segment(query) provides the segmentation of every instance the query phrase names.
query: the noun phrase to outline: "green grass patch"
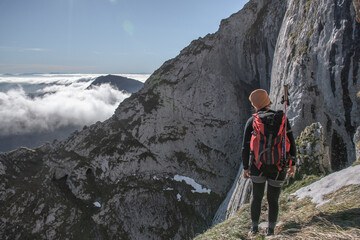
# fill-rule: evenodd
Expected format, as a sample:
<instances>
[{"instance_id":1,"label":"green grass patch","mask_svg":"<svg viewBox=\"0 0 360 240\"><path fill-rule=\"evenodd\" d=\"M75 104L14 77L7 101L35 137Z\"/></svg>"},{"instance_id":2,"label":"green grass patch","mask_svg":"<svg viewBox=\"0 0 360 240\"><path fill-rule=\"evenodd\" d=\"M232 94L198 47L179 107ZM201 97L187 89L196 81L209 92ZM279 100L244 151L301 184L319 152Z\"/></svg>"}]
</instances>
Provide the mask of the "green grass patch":
<instances>
[{"instance_id":1,"label":"green grass patch","mask_svg":"<svg viewBox=\"0 0 360 240\"><path fill-rule=\"evenodd\" d=\"M209 230L204 233L199 235L194 238L195 240L216 239L218 240L223 239L231 240L236 239L243 239L247 237L250 226L250 215L249 204L245 204L242 208L240 208L236 215L224 222L217 225L213 228Z\"/></svg>"},{"instance_id":2,"label":"green grass patch","mask_svg":"<svg viewBox=\"0 0 360 240\"><path fill-rule=\"evenodd\" d=\"M360 158L358 159L356 159L358 160L354 162L351 166L356 166L360 164Z\"/></svg>"},{"instance_id":3,"label":"green grass patch","mask_svg":"<svg viewBox=\"0 0 360 240\"><path fill-rule=\"evenodd\" d=\"M289 179L289 181L284 185L283 189L283 193L292 193L301 188L309 185L317 181L322 178L321 176L313 175L302 175L299 180Z\"/></svg>"}]
</instances>

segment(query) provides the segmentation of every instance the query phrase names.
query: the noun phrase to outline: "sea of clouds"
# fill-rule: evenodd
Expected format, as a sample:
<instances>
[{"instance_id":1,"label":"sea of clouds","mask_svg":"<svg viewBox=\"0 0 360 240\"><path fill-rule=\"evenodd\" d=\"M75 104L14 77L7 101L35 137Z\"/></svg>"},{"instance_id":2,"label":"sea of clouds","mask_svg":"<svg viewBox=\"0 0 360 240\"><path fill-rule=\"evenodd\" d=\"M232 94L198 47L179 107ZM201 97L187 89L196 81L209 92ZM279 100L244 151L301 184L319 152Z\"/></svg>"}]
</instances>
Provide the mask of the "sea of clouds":
<instances>
[{"instance_id":1,"label":"sea of clouds","mask_svg":"<svg viewBox=\"0 0 360 240\"><path fill-rule=\"evenodd\" d=\"M69 74L65 75L55 74L36 74L34 75L20 75L14 76L0 75L0 136L17 135L52 131L69 126L82 126L105 120L110 117L121 102L126 98L130 96L130 94L117 90L107 84L88 89L87 88L100 74L95 75ZM150 76L147 74L120 74L123 76L135 79L143 82Z\"/></svg>"}]
</instances>

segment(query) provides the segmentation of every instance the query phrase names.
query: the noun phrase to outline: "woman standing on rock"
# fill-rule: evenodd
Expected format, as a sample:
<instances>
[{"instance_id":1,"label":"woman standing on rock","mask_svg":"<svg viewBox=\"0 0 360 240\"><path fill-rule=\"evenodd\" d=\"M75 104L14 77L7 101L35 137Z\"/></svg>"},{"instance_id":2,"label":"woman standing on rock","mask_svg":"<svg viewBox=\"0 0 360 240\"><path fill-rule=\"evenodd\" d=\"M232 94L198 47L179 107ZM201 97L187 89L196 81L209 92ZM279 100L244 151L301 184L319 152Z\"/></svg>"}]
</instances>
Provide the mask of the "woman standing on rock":
<instances>
[{"instance_id":1,"label":"woman standing on rock","mask_svg":"<svg viewBox=\"0 0 360 240\"><path fill-rule=\"evenodd\" d=\"M264 193L265 185L267 181L268 221L268 227L266 231L267 235L273 235L278 215L278 201L281 189L287 174L291 175L295 173L296 167L294 162L283 159L295 159L296 153L296 148L294 139L289 122L282 111L274 111L270 109L271 105L270 99L266 91L262 89L257 89L251 93L249 99L256 112L253 116L249 118L245 126L242 151L243 167L243 178L251 178L253 189L251 203L251 234L258 234L258 226L261 210L261 204Z\"/></svg>"}]
</instances>

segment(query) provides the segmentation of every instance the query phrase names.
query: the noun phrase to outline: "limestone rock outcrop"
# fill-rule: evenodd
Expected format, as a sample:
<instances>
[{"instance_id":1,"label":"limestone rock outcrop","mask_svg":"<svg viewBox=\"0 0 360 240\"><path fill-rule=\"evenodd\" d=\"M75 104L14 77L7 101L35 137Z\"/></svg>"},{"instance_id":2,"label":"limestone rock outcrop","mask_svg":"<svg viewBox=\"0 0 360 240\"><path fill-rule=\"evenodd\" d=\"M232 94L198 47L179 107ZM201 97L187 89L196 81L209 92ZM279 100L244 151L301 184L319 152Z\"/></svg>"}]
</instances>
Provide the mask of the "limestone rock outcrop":
<instances>
[{"instance_id":1,"label":"limestone rock outcrop","mask_svg":"<svg viewBox=\"0 0 360 240\"><path fill-rule=\"evenodd\" d=\"M241 170L241 174L238 179L236 187L230 200L228 206L226 213L226 219L227 219L233 216L238 211L241 206L250 201L252 189L251 180L249 179L245 179L242 174Z\"/></svg>"},{"instance_id":2,"label":"limestone rock outcrop","mask_svg":"<svg viewBox=\"0 0 360 240\"><path fill-rule=\"evenodd\" d=\"M320 123L314 123L309 126L308 125L296 140L297 152L297 170L296 175L301 177L305 175L316 175L318 176L325 175L331 172L331 167L329 147L324 136L324 129Z\"/></svg>"},{"instance_id":3,"label":"limestone rock outcrop","mask_svg":"<svg viewBox=\"0 0 360 240\"><path fill-rule=\"evenodd\" d=\"M355 19L355 13L352 1L302 0L289 0L287 9L277 43L272 72L271 93L272 101L277 108L281 108L282 84L290 84L290 100L289 117L294 125L293 129L296 136L307 126L314 122L320 122L325 129L324 133L330 147L332 170L338 170L355 160L355 145L353 137L357 128L360 124L360 102L356 95L360 86L360 25Z\"/></svg>"}]
</instances>

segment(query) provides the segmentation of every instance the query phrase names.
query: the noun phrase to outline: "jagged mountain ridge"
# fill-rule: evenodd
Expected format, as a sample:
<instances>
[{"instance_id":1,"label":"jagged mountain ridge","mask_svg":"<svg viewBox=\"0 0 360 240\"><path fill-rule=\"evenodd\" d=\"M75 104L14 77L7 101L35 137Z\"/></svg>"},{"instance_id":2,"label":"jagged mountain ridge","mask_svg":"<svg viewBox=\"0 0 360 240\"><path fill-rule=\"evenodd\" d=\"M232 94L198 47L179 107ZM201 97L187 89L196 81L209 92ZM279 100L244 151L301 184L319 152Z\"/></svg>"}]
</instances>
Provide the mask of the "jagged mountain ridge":
<instances>
[{"instance_id":1,"label":"jagged mountain ridge","mask_svg":"<svg viewBox=\"0 0 360 240\"><path fill-rule=\"evenodd\" d=\"M211 224L212 217L234 178L240 162L238 147L241 141L242 126L250 111L246 93L256 87L268 88L273 54L277 36L285 7L280 0L256 0L250 2L238 13L223 21L218 32L194 41L175 58L167 62L151 76L142 89L121 103L114 116L105 122L99 122L71 135L67 140L46 145L34 151L23 149L0 155L1 182L2 218L0 235L6 238L28 237L47 238L120 239L187 239L204 230ZM188 183L174 180L176 176L191 178L204 189L211 190L210 194L197 192ZM13 199L17 199L16 204L8 204Z\"/></svg>"}]
</instances>

